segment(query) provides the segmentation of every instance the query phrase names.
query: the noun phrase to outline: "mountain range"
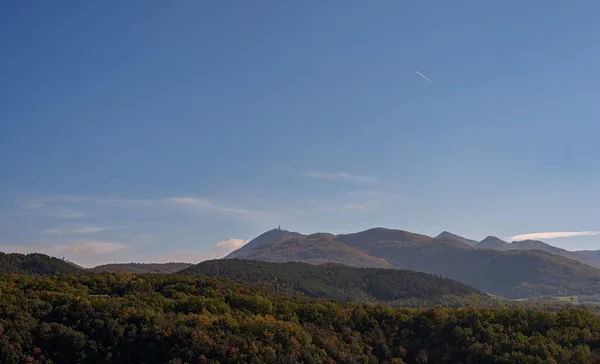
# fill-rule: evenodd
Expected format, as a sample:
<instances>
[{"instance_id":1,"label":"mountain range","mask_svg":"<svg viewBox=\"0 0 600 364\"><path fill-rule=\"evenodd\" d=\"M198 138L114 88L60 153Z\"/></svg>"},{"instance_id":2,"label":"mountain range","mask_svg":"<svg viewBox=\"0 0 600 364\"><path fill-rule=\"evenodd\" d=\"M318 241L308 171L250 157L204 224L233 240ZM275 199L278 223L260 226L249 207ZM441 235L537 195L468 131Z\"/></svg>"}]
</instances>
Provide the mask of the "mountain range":
<instances>
[{"instance_id":1,"label":"mountain range","mask_svg":"<svg viewBox=\"0 0 600 364\"><path fill-rule=\"evenodd\" d=\"M473 287L480 291L508 298L523 298L551 296L596 295L600 290L600 251L569 251L535 240L508 242L496 237L490 236L478 242L446 231L435 237L399 230L383 228L373 228L361 232L346 234L313 233L307 235L279 229L267 231L225 257L226 261L234 259L280 263L291 262L300 262L313 264L300 266L302 271L313 269L317 272L321 269L319 265L328 264L337 267L341 265L358 268L377 268L384 272L376 274L378 280L385 281L381 274L391 277L397 274L393 269L400 269L424 272L455 280ZM185 263L137 263L109 264L87 269L66 261L42 254L0 254L0 273L49 274L74 274L128 271L134 273L146 273L163 274L201 272L204 268ZM356 275L358 280L364 279L364 275ZM363 294L355 293L367 300ZM324 283L312 283L318 286ZM344 274L350 276L358 273Z\"/></svg>"},{"instance_id":2,"label":"mountain range","mask_svg":"<svg viewBox=\"0 0 600 364\"><path fill-rule=\"evenodd\" d=\"M563 296L577 294L595 294L600 288L600 274L599 263L592 253L571 252L537 241L506 242L498 238L490 237L478 242L447 232L434 237L398 230L382 228L374 228L362 232L336 235L322 233L306 235L284 230L275 229L260 235L241 248L228 255L226 259L236 258L275 262L294 261L313 263L333 262L358 267L400 268L436 274L466 283L486 292L511 298L519 298L539 296Z\"/></svg>"},{"instance_id":3,"label":"mountain range","mask_svg":"<svg viewBox=\"0 0 600 364\"><path fill-rule=\"evenodd\" d=\"M503 251L512 250L535 250L544 251L549 253L559 255L571 259L576 260L595 267L600 267L600 251L570 251L556 247L538 240L530 240L514 241L510 243L493 236L489 236L473 246L482 249L490 249Z\"/></svg>"}]
</instances>

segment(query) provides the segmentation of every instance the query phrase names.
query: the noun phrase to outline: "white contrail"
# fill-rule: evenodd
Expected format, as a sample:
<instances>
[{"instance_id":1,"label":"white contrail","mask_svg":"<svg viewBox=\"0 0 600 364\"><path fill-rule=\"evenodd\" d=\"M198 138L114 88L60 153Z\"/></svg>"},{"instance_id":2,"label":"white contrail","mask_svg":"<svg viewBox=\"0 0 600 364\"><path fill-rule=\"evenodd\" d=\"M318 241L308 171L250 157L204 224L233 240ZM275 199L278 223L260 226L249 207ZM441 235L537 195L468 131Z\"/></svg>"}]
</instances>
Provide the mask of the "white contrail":
<instances>
[{"instance_id":1,"label":"white contrail","mask_svg":"<svg viewBox=\"0 0 600 364\"><path fill-rule=\"evenodd\" d=\"M427 81L431 83L432 84L437 86L436 83L424 75L417 71L415 71L416 73Z\"/></svg>"}]
</instances>

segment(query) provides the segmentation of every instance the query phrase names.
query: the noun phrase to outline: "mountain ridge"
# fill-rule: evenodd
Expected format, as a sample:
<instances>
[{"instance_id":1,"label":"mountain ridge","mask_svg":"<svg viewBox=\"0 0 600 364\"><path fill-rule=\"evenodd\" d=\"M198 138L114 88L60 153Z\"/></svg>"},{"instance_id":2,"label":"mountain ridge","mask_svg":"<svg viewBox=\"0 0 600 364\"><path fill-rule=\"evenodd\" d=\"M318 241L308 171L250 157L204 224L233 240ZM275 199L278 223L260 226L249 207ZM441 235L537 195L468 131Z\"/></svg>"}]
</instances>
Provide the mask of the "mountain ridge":
<instances>
[{"instance_id":1,"label":"mountain ridge","mask_svg":"<svg viewBox=\"0 0 600 364\"><path fill-rule=\"evenodd\" d=\"M477 240L469 239L466 238L452 233L447 231L443 231L443 232L437 235L436 238L446 238L456 240L469 245L471 246L475 246L479 243Z\"/></svg>"},{"instance_id":2,"label":"mountain ridge","mask_svg":"<svg viewBox=\"0 0 600 364\"><path fill-rule=\"evenodd\" d=\"M473 246L456 239L454 234L450 237L431 237L402 230L390 229L378 227L355 233L334 235L327 234L327 241L331 244L339 243L357 250L369 256L384 260L394 268L420 271L444 276L473 286L488 293L514 298L548 295L570 295L600 289L600 270L572 258L544 251L550 245L529 242L514 245L506 243L512 247L532 248L534 249L516 249L498 250ZM262 242L258 248L246 253L243 259L250 259L272 261L302 261L310 263L324 263L333 261L330 256L321 256L321 259L307 259L302 253L302 247L298 247L292 256L277 256L277 251L291 244L282 234L277 242ZM361 266L347 260L342 263L353 266L369 267L363 259ZM492 237L481 241L498 241L504 243L501 239ZM565 254L559 247L554 252Z\"/></svg>"},{"instance_id":3,"label":"mountain ridge","mask_svg":"<svg viewBox=\"0 0 600 364\"><path fill-rule=\"evenodd\" d=\"M260 260L270 262L296 261L316 264L327 263L338 263L358 267L393 268L393 265L382 258L370 255L360 250L346 245L336 240L335 235L326 233L316 233L308 235L287 232L278 233L271 230L248 243L256 242L253 249L238 250L227 255L224 259L239 259ZM270 238L278 238L278 241L266 241Z\"/></svg>"}]
</instances>

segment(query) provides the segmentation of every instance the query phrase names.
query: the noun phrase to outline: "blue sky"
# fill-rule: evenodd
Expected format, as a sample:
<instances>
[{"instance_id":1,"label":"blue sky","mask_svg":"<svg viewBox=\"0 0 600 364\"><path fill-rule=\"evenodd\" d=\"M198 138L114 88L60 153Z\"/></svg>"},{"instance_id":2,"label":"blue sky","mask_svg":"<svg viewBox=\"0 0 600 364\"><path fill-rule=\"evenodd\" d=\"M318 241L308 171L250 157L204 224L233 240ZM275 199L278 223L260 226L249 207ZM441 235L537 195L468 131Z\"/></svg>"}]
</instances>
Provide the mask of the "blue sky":
<instances>
[{"instance_id":1,"label":"blue sky","mask_svg":"<svg viewBox=\"0 0 600 364\"><path fill-rule=\"evenodd\" d=\"M354 232L378 225L434 235L445 229L477 240L489 235L508 237L526 233L599 231L597 204L600 198L598 86L600 82L599 3L593 1L569 2L469 1L359 1L239 2L207 1L151 2L141 1L20 1L0 4L0 251L43 251L89 265L108 261L197 260L219 256L277 224L294 231ZM567 249L600 249L600 236L590 235L546 240ZM418 75L417 71L434 81L435 86Z\"/></svg>"}]
</instances>

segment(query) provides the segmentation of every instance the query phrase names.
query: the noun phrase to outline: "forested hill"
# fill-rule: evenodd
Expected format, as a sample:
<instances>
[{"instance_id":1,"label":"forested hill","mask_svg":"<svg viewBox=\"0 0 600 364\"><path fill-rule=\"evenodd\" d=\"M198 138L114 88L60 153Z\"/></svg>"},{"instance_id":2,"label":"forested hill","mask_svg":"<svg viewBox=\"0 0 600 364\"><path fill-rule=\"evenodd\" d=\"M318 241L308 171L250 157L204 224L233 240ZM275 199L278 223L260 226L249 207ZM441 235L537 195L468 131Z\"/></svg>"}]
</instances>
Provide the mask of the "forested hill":
<instances>
[{"instance_id":1,"label":"forested hill","mask_svg":"<svg viewBox=\"0 0 600 364\"><path fill-rule=\"evenodd\" d=\"M314 265L296 262L274 263L250 260L225 259L206 261L183 270L182 274L197 274L230 278L264 286L274 290L303 295L349 302L391 302L409 299L437 299L446 295L464 296L469 295L484 295L475 289L459 282L425 273L405 270L369 268L358 268L335 264Z\"/></svg>"},{"instance_id":2,"label":"forested hill","mask_svg":"<svg viewBox=\"0 0 600 364\"><path fill-rule=\"evenodd\" d=\"M31 254L5 253L0 252L0 274L58 274L77 274L83 271L84 269L64 260L53 257L43 254L35 253Z\"/></svg>"},{"instance_id":3,"label":"forested hill","mask_svg":"<svg viewBox=\"0 0 600 364\"><path fill-rule=\"evenodd\" d=\"M513 309L441 309L415 310L374 305L352 305L273 293L244 283L204 276L160 275L139 275L122 272L72 276L0 275L0 363L63 364L90 363L253 363L397 363L597 363L600 356L600 319L592 312L581 310L564 310L554 313Z\"/></svg>"}]
</instances>

